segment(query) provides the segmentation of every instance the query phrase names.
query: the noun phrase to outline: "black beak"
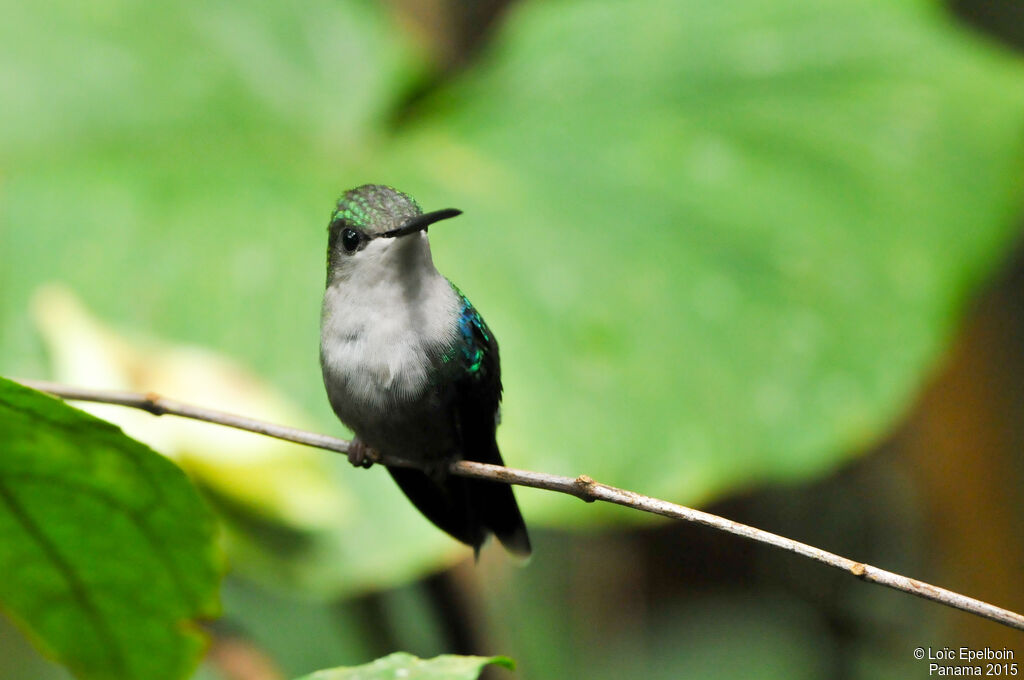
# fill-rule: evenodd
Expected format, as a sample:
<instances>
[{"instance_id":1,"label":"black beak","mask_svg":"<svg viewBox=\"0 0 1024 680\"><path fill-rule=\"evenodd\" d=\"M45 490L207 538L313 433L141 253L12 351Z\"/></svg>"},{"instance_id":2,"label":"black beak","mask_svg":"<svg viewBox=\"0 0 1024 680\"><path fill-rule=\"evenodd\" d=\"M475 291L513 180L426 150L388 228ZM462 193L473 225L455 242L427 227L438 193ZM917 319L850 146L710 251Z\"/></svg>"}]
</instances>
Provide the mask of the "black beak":
<instances>
[{"instance_id":1,"label":"black beak","mask_svg":"<svg viewBox=\"0 0 1024 680\"><path fill-rule=\"evenodd\" d=\"M424 230L430 225L438 221L451 218L460 215L463 211L456 209L444 209L412 217L400 227L379 234L380 237L391 238L401 237Z\"/></svg>"}]
</instances>

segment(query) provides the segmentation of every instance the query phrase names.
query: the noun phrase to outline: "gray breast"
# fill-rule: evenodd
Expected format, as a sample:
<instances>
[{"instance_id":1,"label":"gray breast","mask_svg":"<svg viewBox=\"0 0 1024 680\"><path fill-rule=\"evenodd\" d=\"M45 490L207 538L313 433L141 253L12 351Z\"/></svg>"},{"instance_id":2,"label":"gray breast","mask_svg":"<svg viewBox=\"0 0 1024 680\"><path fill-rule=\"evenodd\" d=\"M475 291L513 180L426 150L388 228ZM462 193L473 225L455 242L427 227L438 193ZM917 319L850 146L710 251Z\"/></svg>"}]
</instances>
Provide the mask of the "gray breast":
<instances>
[{"instance_id":1,"label":"gray breast","mask_svg":"<svg viewBox=\"0 0 1024 680\"><path fill-rule=\"evenodd\" d=\"M432 457L451 447L452 434L447 415L447 383L450 379L440 362L440 356L458 337L453 310L458 301L447 281L438 275L442 288L433 279L425 282L430 288L419 287L422 297L415 306L398 305L378 299L372 294L355 295L348 282L329 286L325 293L321 331L321 361L325 385L332 407L340 419L371 447L409 457Z\"/></svg>"}]
</instances>

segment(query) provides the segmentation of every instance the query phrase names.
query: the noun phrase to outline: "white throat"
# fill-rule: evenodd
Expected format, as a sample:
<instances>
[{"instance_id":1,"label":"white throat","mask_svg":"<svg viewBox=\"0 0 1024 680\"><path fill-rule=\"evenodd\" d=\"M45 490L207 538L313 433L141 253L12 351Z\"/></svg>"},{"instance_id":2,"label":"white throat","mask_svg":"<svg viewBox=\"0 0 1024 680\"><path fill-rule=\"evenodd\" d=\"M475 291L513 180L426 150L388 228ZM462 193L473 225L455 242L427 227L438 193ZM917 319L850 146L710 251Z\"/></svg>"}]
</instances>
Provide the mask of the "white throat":
<instances>
[{"instance_id":1,"label":"white throat","mask_svg":"<svg viewBox=\"0 0 1024 680\"><path fill-rule=\"evenodd\" d=\"M460 300L449 283L434 267L426 232L394 239L379 238L369 242L362 250L350 255L340 255L333 270L324 296L321 320L321 359L331 400L343 399L366 408L382 406L419 397L427 385L432 355L457 339L458 328L455 320L459 312Z\"/></svg>"}]
</instances>

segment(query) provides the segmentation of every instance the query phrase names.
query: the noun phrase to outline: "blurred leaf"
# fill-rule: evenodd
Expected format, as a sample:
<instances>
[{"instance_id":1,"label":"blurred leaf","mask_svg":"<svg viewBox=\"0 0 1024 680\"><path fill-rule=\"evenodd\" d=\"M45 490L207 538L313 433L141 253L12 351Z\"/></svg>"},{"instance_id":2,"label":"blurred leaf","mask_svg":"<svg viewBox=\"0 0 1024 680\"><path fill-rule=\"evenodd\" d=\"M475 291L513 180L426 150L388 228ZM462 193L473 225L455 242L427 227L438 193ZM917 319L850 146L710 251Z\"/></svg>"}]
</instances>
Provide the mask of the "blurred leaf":
<instances>
[{"instance_id":1,"label":"blurred leaf","mask_svg":"<svg viewBox=\"0 0 1024 680\"><path fill-rule=\"evenodd\" d=\"M328 433L343 434L326 401L316 360L327 222L332 202L342 190L371 180L396 184L430 208L456 205L468 214L432 232L435 260L481 309L501 343L506 392L501 444L509 464L566 474L588 473L603 481L690 503L768 479L792 480L823 472L884 433L911 398L946 341L963 301L1009 242L1020 184L1024 83L1019 66L963 32L925 0L796 0L516 2L485 60L401 120L413 121L389 139L382 117L422 66L375 2L313 0L306 4L150 3L122 0L87 5L51 0L47 4L9 3L0 34L0 143L0 242L10 267L0 268L0 371L39 375L47 367L27 314L31 292L58 274L106 321L216 350L264 375L293 398ZM353 500L346 530L318 537L319 558L293 558L275 584L337 594L392 584L469 554L416 514L383 471L340 470L333 476ZM519 494L530 524L584 523L641 516L528 490Z\"/></svg>"},{"instance_id":2,"label":"blurred leaf","mask_svg":"<svg viewBox=\"0 0 1024 680\"><path fill-rule=\"evenodd\" d=\"M214 519L180 470L158 454L123 435L119 429L39 393L0 378L0 519L0 603L26 627L41 647L70 667L79 677L93 679L171 679L187 677L203 650L203 638L192 621L216 615L220 566L214 546Z\"/></svg>"},{"instance_id":3,"label":"blurred leaf","mask_svg":"<svg viewBox=\"0 0 1024 680\"><path fill-rule=\"evenodd\" d=\"M0 27L0 99L8 104L0 111L0 147L38 152L38 145L112 141L130 130L141 136L163 129L196 126L201 130L242 128L252 136L263 126L311 130L346 146L386 109L412 68L409 53L395 33L387 31L380 12L369 2L313 0L297 11L288 3L263 1L243 6L221 0L143 3L132 0L111 0L86 6L65 0L52 0L34 5L4 1L5 22Z\"/></svg>"},{"instance_id":4,"label":"blurred leaf","mask_svg":"<svg viewBox=\"0 0 1024 680\"><path fill-rule=\"evenodd\" d=\"M514 667L512 660L505 657L488 657L443 655L430 659L424 660L403 652L397 652L365 665L354 667L343 667L327 670L321 670L297 680L396 680L400 678L408 680L476 680L484 666L492 664L510 669Z\"/></svg>"},{"instance_id":5,"label":"blurred leaf","mask_svg":"<svg viewBox=\"0 0 1024 680\"><path fill-rule=\"evenodd\" d=\"M652 585L640 575L646 573L642 551L629 553L630 541L604 543L597 551L613 563L607 572L608 561L590 562L586 538L538 533L539 548L547 547L545 568L514 571L506 581L482 579L489 607L489 623L503 648L515 649L524 674L539 678L585 678L592 680L631 678L666 680L755 678L759 680L796 680L831 677L824 662L830 654L828 630L816 616L815 607L792 593L750 590L749 583L737 581L735 592L701 583L684 594L660 592L654 597L644 590Z\"/></svg>"},{"instance_id":6,"label":"blurred leaf","mask_svg":"<svg viewBox=\"0 0 1024 680\"><path fill-rule=\"evenodd\" d=\"M245 638L269 655L279 667L283 676L290 677L318 668L334 666L341 659L356 659L367 658L377 655L367 651L368 641L380 627L367 619L366 612L335 600L325 601L277 592L267 587L229 574L222 585L221 594L225 620L244 632Z\"/></svg>"},{"instance_id":7,"label":"blurred leaf","mask_svg":"<svg viewBox=\"0 0 1024 680\"><path fill-rule=\"evenodd\" d=\"M94 387L125 380L124 388L154 391L229 411L239 391L224 378L241 364L271 378L297 400L301 410L268 408L286 425L310 426L298 413L308 412L325 432L345 434L327 404L317 362L319 301L323 290L327 216L339 189L358 181L338 174L357 165L374 137L371 129L416 66L374 2L314 2L301 8L269 1L243 7L222 3L140 3L129 0L87 8L55 0L54 7L18 5L0 30L0 90L13 104L0 112L0 237L5 259L20 266L0 268L0 371L33 376L48 372L27 311L35 299L37 317L45 316L45 297L36 295L56 274L111 326L145 329L148 337L183 339L192 347L125 339L58 309L42 324L53 364L50 372ZM264 439L249 435L246 447L228 446L220 427L156 422L147 415L105 410L166 453L187 458L193 470L205 465L203 456L245 451L245 468L200 479L235 523L228 536L236 569L277 588L293 587L317 594L356 592L404 581L470 554L426 522L406 501L384 470L355 471L339 457L275 444L293 464L288 475L275 475L273 510L254 517L254 492L269 467L254 465L254 446L266 451ZM294 533L294 519L316 515L312 532ZM250 383L240 391L252 398L263 392ZM230 367L213 356L213 349L234 359ZM250 399L238 411L259 416ZM329 496L345 500L341 509L332 509Z\"/></svg>"},{"instance_id":8,"label":"blurred leaf","mask_svg":"<svg viewBox=\"0 0 1024 680\"><path fill-rule=\"evenodd\" d=\"M690 503L764 480L792 480L823 472L880 438L907 406L945 344L965 298L1012 241L1020 199L1024 121L1024 73L1020 65L952 26L930 1L759 1L565 1L516 4L499 41L480 67L424 107L417 125L397 139L379 174L419 195L427 208L455 205L467 214L431 233L437 264L474 300L501 342L505 388L501 441L509 464L571 475L584 472L607 482ZM594 522L605 514L640 520L639 514L580 504L548 494L524 493L529 520Z\"/></svg>"},{"instance_id":9,"label":"blurred leaf","mask_svg":"<svg viewBox=\"0 0 1024 680\"><path fill-rule=\"evenodd\" d=\"M300 581L305 576L291 565L315 562L301 552L315 542L315 532L341 532L346 522L358 509L334 477L336 467L329 453L238 430L183 418L158 418L139 410L103 404L83 403L81 408L122 427L127 434L175 460L215 502L225 523L227 550L233 564L243 573L273 581L284 570ZM33 315L52 359L55 380L98 388L172 395L183 402L215 404L222 411L309 429L308 419L274 389L230 359L203 348L121 335L92 316L72 291L63 286L51 285L42 287L33 297Z\"/></svg>"},{"instance_id":10,"label":"blurred leaf","mask_svg":"<svg viewBox=\"0 0 1024 680\"><path fill-rule=\"evenodd\" d=\"M378 523L369 536L360 537L366 503L352 487L356 472L341 456L225 427L182 418L157 418L139 410L88 402L82 408L120 426L131 436L177 461L212 501L221 518L227 555L238 573L278 588L284 582L317 593L337 593L339 565L346 569L344 587L353 592L392 578L404 581L415 562L386 565L394 547L390 541L370 537L381 530ZM265 382L235 362L208 349L139 337L125 337L96 319L66 286L46 285L32 297L33 315L52 359L54 377L59 381L98 388L140 392L154 392L190 403L214 405L219 410L311 430L308 418ZM346 567L352 548L360 553L359 566ZM399 540L400 532L390 531L383 535Z\"/></svg>"}]
</instances>

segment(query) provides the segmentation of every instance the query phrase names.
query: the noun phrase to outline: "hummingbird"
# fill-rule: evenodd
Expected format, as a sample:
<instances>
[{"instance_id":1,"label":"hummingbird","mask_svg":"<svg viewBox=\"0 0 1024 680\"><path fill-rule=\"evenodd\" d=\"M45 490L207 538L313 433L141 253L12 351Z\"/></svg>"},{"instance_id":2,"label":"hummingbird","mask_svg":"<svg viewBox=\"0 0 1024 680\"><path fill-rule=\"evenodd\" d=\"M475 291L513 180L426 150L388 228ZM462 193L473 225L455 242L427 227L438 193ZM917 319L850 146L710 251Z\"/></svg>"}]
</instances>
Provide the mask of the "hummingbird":
<instances>
[{"instance_id":1,"label":"hummingbird","mask_svg":"<svg viewBox=\"0 0 1024 680\"><path fill-rule=\"evenodd\" d=\"M465 295L434 267L427 232L429 226L462 213L452 208L425 213L412 197L388 186L369 184L347 191L338 201L329 223L326 288L322 305L320 359L327 396L336 415L354 434L348 453L349 463L366 468L373 464L369 451L417 463L420 468L388 467L388 472L415 507L436 526L474 549L475 555L491 533L512 553L528 557L531 548L527 530L510 485L450 475L449 464L460 459L503 465L496 437L502 391L498 345L487 324Z\"/></svg>"}]
</instances>

